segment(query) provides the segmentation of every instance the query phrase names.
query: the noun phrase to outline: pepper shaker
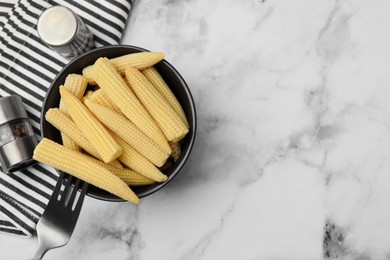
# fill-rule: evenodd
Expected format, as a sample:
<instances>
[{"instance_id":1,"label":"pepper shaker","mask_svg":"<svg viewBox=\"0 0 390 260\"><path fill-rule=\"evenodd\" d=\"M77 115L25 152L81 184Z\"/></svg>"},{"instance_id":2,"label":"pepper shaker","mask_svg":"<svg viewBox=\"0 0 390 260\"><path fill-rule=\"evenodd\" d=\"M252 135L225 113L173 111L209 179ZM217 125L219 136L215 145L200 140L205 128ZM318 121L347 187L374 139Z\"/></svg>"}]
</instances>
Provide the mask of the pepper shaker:
<instances>
[{"instance_id":1,"label":"pepper shaker","mask_svg":"<svg viewBox=\"0 0 390 260\"><path fill-rule=\"evenodd\" d=\"M8 96L0 98L0 162L4 173L10 173L24 168L35 162L32 157L33 156L33 152L38 142L35 136L26 111L22 103L22 99L18 96Z\"/></svg>"},{"instance_id":2,"label":"pepper shaker","mask_svg":"<svg viewBox=\"0 0 390 260\"><path fill-rule=\"evenodd\" d=\"M94 46L93 36L86 25L79 16L70 9L64 6L56 5L45 10L40 16L37 23L37 30L40 38L47 46L61 54L63 56L69 58L73 58L92 49Z\"/></svg>"}]
</instances>

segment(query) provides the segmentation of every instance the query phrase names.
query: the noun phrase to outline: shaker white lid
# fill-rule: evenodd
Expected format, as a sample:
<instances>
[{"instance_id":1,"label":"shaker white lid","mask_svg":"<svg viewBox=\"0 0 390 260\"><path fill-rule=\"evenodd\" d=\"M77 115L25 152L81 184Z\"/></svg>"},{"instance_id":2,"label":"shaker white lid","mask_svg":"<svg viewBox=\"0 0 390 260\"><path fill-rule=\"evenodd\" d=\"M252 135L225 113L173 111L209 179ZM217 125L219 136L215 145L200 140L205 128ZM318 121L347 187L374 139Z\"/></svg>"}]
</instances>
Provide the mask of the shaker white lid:
<instances>
[{"instance_id":1,"label":"shaker white lid","mask_svg":"<svg viewBox=\"0 0 390 260\"><path fill-rule=\"evenodd\" d=\"M66 44L72 40L76 33L77 29L77 21L75 16L73 12L69 9L63 6L54 6L47 9L43 12L39 18L37 26L37 30L41 39L49 45L56 46L60 46Z\"/></svg>"}]
</instances>

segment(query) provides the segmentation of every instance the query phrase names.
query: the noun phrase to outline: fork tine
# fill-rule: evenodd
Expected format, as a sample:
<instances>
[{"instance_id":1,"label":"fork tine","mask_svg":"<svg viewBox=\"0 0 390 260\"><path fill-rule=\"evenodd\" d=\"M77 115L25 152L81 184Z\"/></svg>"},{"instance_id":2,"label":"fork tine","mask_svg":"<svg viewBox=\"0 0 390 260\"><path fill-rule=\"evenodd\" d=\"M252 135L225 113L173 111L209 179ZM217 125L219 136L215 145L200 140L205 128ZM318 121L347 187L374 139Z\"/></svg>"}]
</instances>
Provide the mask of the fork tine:
<instances>
[{"instance_id":1,"label":"fork tine","mask_svg":"<svg viewBox=\"0 0 390 260\"><path fill-rule=\"evenodd\" d=\"M61 189L63 180L64 174L65 173L61 172L57 181L57 183L54 190L53 191L51 196L51 200L54 199L52 200L57 200L58 198L59 193Z\"/></svg>"},{"instance_id":2,"label":"fork tine","mask_svg":"<svg viewBox=\"0 0 390 260\"><path fill-rule=\"evenodd\" d=\"M69 192L72 178L68 177L66 181L64 191L61 197L61 201L67 202L66 205L58 202L57 198L62 186L62 182L64 181L64 176L67 173L60 172L60 175L52 197L47 205L45 210L37 224L37 228L38 244L31 257L31 259L41 259L46 252L51 249L63 246L67 244L73 232L78 220L86 193L88 185L89 184L74 177L76 180L73 190ZM76 196L78 189L82 184L82 189L77 200L76 201ZM73 204L75 205L73 210ZM68 197L68 192L70 193Z\"/></svg>"},{"instance_id":3,"label":"fork tine","mask_svg":"<svg viewBox=\"0 0 390 260\"><path fill-rule=\"evenodd\" d=\"M71 185L72 177L73 179L72 175L69 175L67 181L66 179L65 187L62 193L62 195L60 201L61 204L65 205L66 199L69 196L67 196L69 189Z\"/></svg>"},{"instance_id":4,"label":"fork tine","mask_svg":"<svg viewBox=\"0 0 390 260\"><path fill-rule=\"evenodd\" d=\"M78 191L79 183L80 185L80 181L81 180L77 179L70 196L66 206L68 206L72 207L74 203L75 198Z\"/></svg>"},{"instance_id":5,"label":"fork tine","mask_svg":"<svg viewBox=\"0 0 390 260\"><path fill-rule=\"evenodd\" d=\"M88 186L88 183L87 182L83 182L82 189L80 192L80 195L76 205L74 209L74 211L81 211L81 209Z\"/></svg>"}]
</instances>

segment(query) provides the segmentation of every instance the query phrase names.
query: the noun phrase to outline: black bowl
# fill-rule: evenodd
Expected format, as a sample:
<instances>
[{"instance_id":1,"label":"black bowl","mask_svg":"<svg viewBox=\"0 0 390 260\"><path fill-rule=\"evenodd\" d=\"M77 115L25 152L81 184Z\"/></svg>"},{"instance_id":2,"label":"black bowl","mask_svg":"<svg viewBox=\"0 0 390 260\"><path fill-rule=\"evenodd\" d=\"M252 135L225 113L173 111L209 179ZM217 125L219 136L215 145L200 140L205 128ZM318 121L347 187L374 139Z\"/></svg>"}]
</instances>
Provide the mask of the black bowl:
<instances>
[{"instance_id":1,"label":"black bowl","mask_svg":"<svg viewBox=\"0 0 390 260\"><path fill-rule=\"evenodd\" d=\"M163 171L168 177L168 181L162 183L158 183L151 185L136 187L132 187L133 191L141 198L149 195L160 189L172 180L181 170L189 156L194 143L196 130L196 112L193 99L189 89L185 81L172 65L164 60L155 65L155 66L169 86L181 104L189 122L190 130L186 137L181 141L182 149L182 153L179 159L168 168ZM99 57L103 57L112 58L127 54L148 51L139 47L124 45L114 45L95 49L76 58L69 62L56 77L48 90L42 107L41 128L41 135L58 143L62 143L60 132L45 120L44 116L47 110L54 107L58 107L60 98L59 91L59 86L63 84L68 74L75 73L81 74L83 68L93 64ZM86 195L94 198L107 201L121 201L123 200L112 194L91 185L90 184Z\"/></svg>"}]
</instances>

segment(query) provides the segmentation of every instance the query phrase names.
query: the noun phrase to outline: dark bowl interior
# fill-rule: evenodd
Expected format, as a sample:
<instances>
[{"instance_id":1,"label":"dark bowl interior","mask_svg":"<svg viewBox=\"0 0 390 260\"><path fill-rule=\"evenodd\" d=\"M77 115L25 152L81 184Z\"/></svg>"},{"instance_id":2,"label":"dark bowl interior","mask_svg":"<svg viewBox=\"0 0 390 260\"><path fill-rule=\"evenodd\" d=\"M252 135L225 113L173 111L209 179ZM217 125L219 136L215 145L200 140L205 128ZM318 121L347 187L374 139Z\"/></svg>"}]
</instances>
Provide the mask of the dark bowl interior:
<instances>
[{"instance_id":1,"label":"dark bowl interior","mask_svg":"<svg viewBox=\"0 0 390 260\"><path fill-rule=\"evenodd\" d=\"M196 112L193 99L187 84L173 66L165 60L164 60L155 65L155 66L169 86L181 104L189 122L190 130L186 137L181 141L182 149L182 153L179 159L163 172L168 176L168 180L163 183L158 183L151 185L136 187L132 187L132 190L141 198L149 195L157 191L171 181L181 170L190 154L195 139L196 127ZM61 139L60 132L45 120L44 116L47 110L54 107L58 107L60 98L59 91L59 86L63 84L68 74L74 73L81 74L83 68L92 64L100 57L114 58L123 55L132 53L149 51L138 47L125 45L116 45L96 49L74 59L57 75L49 89L44 100L42 111L41 124L41 132L42 136L55 141L61 143ZM121 201L123 200L112 194L91 185L90 184L86 195L95 198L108 201Z\"/></svg>"}]
</instances>

